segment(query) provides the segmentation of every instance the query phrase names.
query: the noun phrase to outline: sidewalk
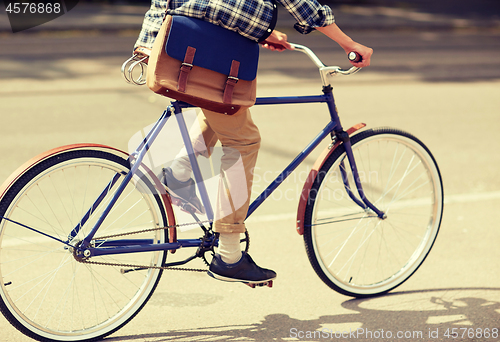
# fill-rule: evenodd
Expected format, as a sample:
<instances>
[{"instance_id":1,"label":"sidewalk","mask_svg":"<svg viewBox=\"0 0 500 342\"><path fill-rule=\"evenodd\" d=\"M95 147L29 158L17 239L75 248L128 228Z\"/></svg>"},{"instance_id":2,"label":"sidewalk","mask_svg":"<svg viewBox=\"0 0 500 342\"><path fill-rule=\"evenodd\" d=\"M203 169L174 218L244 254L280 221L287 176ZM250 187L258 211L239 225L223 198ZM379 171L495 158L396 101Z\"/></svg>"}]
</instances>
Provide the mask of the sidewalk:
<instances>
[{"instance_id":1,"label":"sidewalk","mask_svg":"<svg viewBox=\"0 0 500 342\"><path fill-rule=\"evenodd\" d=\"M348 30L431 30L478 29L500 29L500 17L494 13L483 12L481 16L468 17L460 14L456 15L427 12L420 10L412 10L411 6L405 7L364 6L346 5L332 6L337 21L342 28ZM49 22L22 32L25 33L32 33L52 31L82 31L115 32L127 30L140 30L144 15L148 8L147 5L134 6L130 5L109 5L80 3L72 10L66 14ZM295 21L284 9L280 7L278 24L278 28L285 31L292 28ZM7 15L4 6L0 6L0 33L12 33Z\"/></svg>"}]
</instances>

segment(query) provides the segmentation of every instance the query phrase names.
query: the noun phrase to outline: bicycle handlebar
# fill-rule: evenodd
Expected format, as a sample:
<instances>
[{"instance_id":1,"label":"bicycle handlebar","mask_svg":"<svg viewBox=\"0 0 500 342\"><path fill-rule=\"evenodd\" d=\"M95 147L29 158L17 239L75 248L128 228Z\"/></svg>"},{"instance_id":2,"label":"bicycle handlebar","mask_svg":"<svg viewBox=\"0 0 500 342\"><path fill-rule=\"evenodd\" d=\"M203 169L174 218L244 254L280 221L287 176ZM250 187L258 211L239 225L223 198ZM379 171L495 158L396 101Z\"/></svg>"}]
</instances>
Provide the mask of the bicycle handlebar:
<instances>
[{"instance_id":1,"label":"bicycle handlebar","mask_svg":"<svg viewBox=\"0 0 500 342\"><path fill-rule=\"evenodd\" d=\"M121 71L125 78L126 82L131 84L138 85L144 85L146 82L146 75L145 71L147 67L147 61L149 57L139 54L135 54L124 62L121 68ZM140 67L140 75L135 78L133 74L136 67Z\"/></svg>"},{"instance_id":2,"label":"bicycle handlebar","mask_svg":"<svg viewBox=\"0 0 500 342\"><path fill-rule=\"evenodd\" d=\"M359 71L362 68L353 66L347 70L342 68L338 66L326 66L317 56L314 52L307 47L299 44L290 43L295 51L299 51L305 53L318 68L320 72L321 77L324 86L329 86L328 76L343 75L348 76L346 75L351 75ZM355 52L350 52L353 53L357 55Z\"/></svg>"}]
</instances>

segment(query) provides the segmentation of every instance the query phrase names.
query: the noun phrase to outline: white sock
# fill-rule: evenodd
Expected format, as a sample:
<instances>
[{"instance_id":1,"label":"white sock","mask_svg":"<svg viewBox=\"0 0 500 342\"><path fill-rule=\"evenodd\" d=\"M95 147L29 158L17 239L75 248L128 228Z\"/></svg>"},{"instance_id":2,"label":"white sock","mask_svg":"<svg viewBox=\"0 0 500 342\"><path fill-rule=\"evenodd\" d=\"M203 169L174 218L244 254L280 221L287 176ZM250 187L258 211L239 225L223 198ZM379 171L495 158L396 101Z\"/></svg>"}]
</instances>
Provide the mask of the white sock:
<instances>
[{"instance_id":1,"label":"white sock","mask_svg":"<svg viewBox=\"0 0 500 342\"><path fill-rule=\"evenodd\" d=\"M183 147L176 156L173 162L170 167L171 167L174 177L178 180L182 182L188 181L191 177L192 171L192 166L187 152L186 147ZM192 142L193 149L195 153L195 156L201 155L207 158L210 156L208 151L201 132L200 127L196 122L190 132L191 137L196 137Z\"/></svg>"},{"instance_id":2,"label":"white sock","mask_svg":"<svg viewBox=\"0 0 500 342\"><path fill-rule=\"evenodd\" d=\"M218 253L220 254L222 261L228 264L233 264L239 261L242 256L240 244L240 233L220 233L219 238Z\"/></svg>"},{"instance_id":3,"label":"white sock","mask_svg":"<svg viewBox=\"0 0 500 342\"><path fill-rule=\"evenodd\" d=\"M176 157L174 161L171 166L172 172L174 177L179 181L184 182L190 179L192 170L191 164L188 156L184 149L184 147Z\"/></svg>"}]
</instances>

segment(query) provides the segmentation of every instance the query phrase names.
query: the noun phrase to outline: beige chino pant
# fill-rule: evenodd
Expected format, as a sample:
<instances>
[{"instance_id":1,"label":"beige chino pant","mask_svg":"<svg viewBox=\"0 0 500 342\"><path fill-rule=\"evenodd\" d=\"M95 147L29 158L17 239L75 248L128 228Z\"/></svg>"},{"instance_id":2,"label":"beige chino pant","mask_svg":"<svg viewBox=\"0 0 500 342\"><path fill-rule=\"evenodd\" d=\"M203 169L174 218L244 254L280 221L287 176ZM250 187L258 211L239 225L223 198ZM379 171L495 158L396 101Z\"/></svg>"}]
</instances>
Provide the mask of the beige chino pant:
<instances>
[{"instance_id":1,"label":"beige chino pant","mask_svg":"<svg viewBox=\"0 0 500 342\"><path fill-rule=\"evenodd\" d=\"M226 115L203 109L198 118L204 142L209 155L218 141L222 143L223 155L221 161L221 175L219 180L217 202L214 209L215 214L214 231L220 233L245 233L245 220L250 202L253 172L255 166L261 139L259 131L252 119L248 108L233 115Z\"/></svg>"}]
</instances>

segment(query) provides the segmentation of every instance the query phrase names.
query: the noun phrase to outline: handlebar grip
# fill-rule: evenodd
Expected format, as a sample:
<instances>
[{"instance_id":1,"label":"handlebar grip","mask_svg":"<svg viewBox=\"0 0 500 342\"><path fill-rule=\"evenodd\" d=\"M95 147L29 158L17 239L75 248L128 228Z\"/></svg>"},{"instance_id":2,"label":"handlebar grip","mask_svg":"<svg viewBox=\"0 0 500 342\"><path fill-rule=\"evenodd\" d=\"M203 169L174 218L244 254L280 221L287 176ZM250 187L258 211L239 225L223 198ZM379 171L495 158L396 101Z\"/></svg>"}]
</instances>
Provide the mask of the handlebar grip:
<instances>
[{"instance_id":1,"label":"handlebar grip","mask_svg":"<svg viewBox=\"0 0 500 342\"><path fill-rule=\"evenodd\" d=\"M362 61L362 56L356 52L355 51L351 51L348 55L348 58L351 62L358 63Z\"/></svg>"}]
</instances>

